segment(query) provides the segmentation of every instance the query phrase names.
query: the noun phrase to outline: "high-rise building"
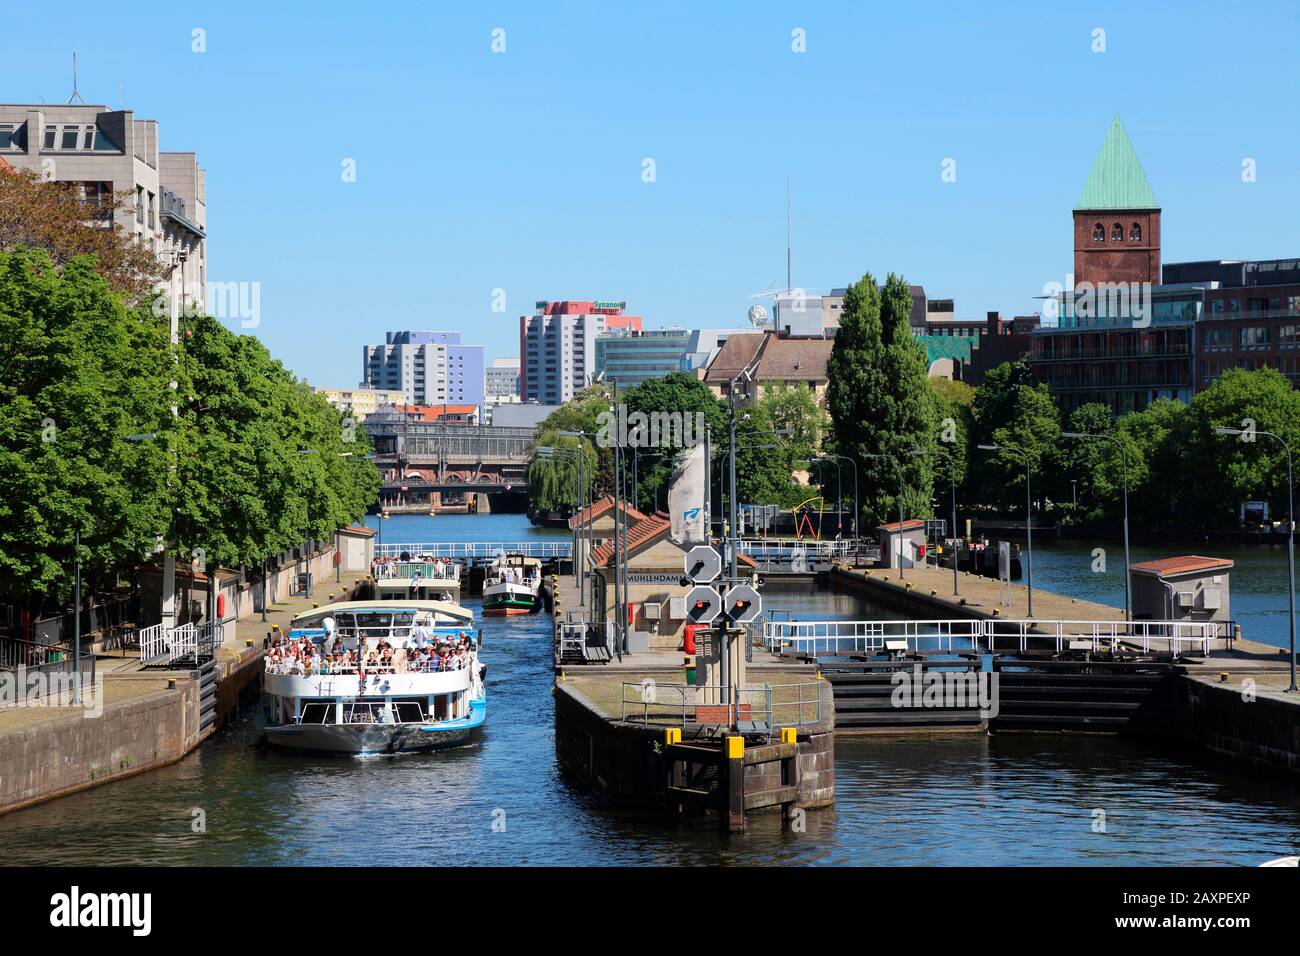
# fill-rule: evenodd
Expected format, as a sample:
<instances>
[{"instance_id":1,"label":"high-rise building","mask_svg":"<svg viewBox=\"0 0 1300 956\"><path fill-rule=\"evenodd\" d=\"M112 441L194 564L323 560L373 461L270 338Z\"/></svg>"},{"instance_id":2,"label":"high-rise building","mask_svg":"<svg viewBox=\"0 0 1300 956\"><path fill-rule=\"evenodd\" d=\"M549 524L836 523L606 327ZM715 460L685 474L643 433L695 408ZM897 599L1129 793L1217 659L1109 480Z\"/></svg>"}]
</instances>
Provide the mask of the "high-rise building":
<instances>
[{"instance_id":1,"label":"high-rise building","mask_svg":"<svg viewBox=\"0 0 1300 956\"><path fill-rule=\"evenodd\" d=\"M386 333L386 344L363 346L362 388L401 390L409 402L422 405L469 404L481 407L484 400L484 346L462 344L459 332L402 330Z\"/></svg>"},{"instance_id":2,"label":"high-rise building","mask_svg":"<svg viewBox=\"0 0 1300 956\"><path fill-rule=\"evenodd\" d=\"M391 391L361 388L348 389L317 388L314 390L346 415L350 415L357 421L362 421L382 407L401 403L406 400L405 393L400 390Z\"/></svg>"},{"instance_id":3,"label":"high-rise building","mask_svg":"<svg viewBox=\"0 0 1300 956\"><path fill-rule=\"evenodd\" d=\"M596 340L600 335L613 332L641 331L643 318L625 314L625 302L575 301L537 301L535 315L520 317L521 400L550 405L563 404L596 378L595 358Z\"/></svg>"},{"instance_id":4,"label":"high-rise building","mask_svg":"<svg viewBox=\"0 0 1300 956\"><path fill-rule=\"evenodd\" d=\"M207 303L206 191L205 174L194 153L160 151L158 122L135 118L133 111L113 111L102 105L0 104L0 157L15 169L32 170L51 180L75 184L89 207L101 206L122 193L131 197L128 210L92 217L127 232L149 247L166 267L174 300Z\"/></svg>"}]
</instances>

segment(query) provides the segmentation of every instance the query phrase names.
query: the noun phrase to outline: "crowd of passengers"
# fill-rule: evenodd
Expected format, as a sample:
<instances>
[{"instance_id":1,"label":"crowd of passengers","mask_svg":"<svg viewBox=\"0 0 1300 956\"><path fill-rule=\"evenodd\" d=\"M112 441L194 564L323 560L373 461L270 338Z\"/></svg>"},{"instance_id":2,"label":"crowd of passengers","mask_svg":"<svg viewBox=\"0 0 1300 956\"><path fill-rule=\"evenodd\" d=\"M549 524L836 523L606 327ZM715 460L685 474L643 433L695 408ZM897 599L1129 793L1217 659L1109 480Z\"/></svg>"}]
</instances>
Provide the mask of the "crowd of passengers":
<instances>
[{"instance_id":1,"label":"crowd of passengers","mask_svg":"<svg viewBox=\"0 0 1300 956\"><path fill-rule=\"evenodd\" d=\"M395 646L385 639L374 641L362 637L359 648L350 649L344 645L343 639L334 635L332 627L327 627L327 636L319 645L309 638L277 638L266 653L266 670L272 673L307 676L335 673L351 673L359 669L367 673L425 673L473 669L477 659L475 646L468 632L462 630L453 641L445 635L431 634L421 628L413 628L411 646Z\"/></svg>"},{"instance_id":2,"label":"crowd of passengers","mask_svg":"<svg viewBox=\"0 0 1300 956\"><path fill-rule=\"evenodd\" d=\"M419 560L431 566L431 576L435 578L452 578L456 577L454 562L450 558L425 555L415 558L410 552L402 552L397 558L389 557L375 557L371 563L371 576L375 578L391 578L397 576L399 563Z\"/></svg>"}]
</instances>

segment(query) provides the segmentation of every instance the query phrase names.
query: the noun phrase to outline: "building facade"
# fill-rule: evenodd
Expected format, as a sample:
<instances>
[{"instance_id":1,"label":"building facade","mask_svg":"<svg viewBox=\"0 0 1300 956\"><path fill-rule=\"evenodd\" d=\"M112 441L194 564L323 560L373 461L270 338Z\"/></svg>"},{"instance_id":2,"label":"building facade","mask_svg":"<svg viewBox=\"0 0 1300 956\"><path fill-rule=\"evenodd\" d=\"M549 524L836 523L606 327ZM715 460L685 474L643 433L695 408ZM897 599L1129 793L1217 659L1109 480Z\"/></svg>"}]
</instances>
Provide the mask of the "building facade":
<instances>
[{"instance_id":1,"label":"building facade","mask_svg":"<svg viewBox=\"0 0 1300 956\"><path fill-rule=\"evenodd\" d=\"M481 408L484 401L484 346L462 344L459 332L402 330L387 333L385 344L363 346L363 372L361 384L364 388L401 391L408 402L426 405L449 404L470 404Z\"/></svg>"},{"instance_id":2,"label":"building facade","mask_svg":"<svg viewBox=\"0 0 1300 956\"><path fill-rule=\"evenodd\" d=\"M596 379L596 339L602 335L642 330L642 317L625 314L625 302L605 302L585 300L543 301L536 302L536 314L520 317L521 400L550 405L563 404Z\"/></svg>"},{"instance_id":3,"label":"building facade","mask_svg":"<svg viewBox=\"0 0 1300 956\"><path fill-rule=\"evenodd\" d=\"M406 400L405 392L398 390L315 388L316 392L324 397L344 414L352 416L356 421L363 421L381 407L400 404Z\"/></svg>"},{"instance_id":4,"label":"building facade","mask_svg":"<svg viewBox=\"0 0 1300 956\"><path fill-rule=\"evenodd\" d=\"M602 335L595 340L595 366L597 380L616 381L620 388L633 387L653 378L659 378L682 370L682 363L691 335L687 329L664 329L660 330L629 331L624 334Z\"/></svg>"},{"instance_id":5,"label":"building facade","mask_svg":"<svg viewBox=\"0 0 1300 956\"><path fill-rule=\"evenodd\" d=\"M515 403L521 401L519 389L520 377L520 362L518 358L494 358L490 366L484 370L484 399L486 403L494 405Z\"/></svg>"},{"instance_id":6,"label":"building facade","mask_svg":"<svg viewBox=\"0 0 1300 956\"><path fill-rule=\"evenodd\" d=\"M158 122L136 118L132 111L113 111L102 105L0 104L0 156L14 169L32 170L52 181L74 184L89 207L96 207L121 194L128 197L127 209L92 216L107 226L122 229L154 252L167 269L173 301L207 304L206 175L193 152L161 151Z\"/></svg>"}]
</instances>

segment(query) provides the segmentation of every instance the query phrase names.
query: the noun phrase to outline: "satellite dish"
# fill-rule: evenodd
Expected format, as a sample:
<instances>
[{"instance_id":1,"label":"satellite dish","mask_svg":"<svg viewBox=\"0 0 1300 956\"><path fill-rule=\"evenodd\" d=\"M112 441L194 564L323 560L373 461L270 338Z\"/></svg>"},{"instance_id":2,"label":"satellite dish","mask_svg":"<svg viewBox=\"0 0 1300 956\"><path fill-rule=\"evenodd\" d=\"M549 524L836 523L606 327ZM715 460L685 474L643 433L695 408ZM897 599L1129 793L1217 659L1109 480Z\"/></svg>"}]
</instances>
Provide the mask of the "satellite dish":
<instances>
[{"instance_id":1,"label":"satellite dish","mask_svg":"<svg viewBox=\"0 0 1300 956\"><path fill-rule=\"evenodd\" d=\"M763 328L768 324L769 316L767 310L762 305L756 304L748 309L747 316L752 325L756 328Z\"/></svg>"}]
</instances>

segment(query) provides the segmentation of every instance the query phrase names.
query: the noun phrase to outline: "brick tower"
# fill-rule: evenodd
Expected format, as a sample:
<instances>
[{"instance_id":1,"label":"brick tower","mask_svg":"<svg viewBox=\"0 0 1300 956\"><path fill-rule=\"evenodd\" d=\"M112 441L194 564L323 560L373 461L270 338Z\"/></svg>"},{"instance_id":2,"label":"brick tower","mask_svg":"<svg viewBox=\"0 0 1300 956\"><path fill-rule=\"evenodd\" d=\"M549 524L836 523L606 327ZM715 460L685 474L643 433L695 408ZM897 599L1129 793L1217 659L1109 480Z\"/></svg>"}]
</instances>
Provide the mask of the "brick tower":
<instances>
[{"instance_id":1,"label":"brick tower","mask_svg":"<svg viewBox=\"0 0 1300 956\"><path fill-rule=\"evenodd\" d=\"M1093 165L1080 198L1074 209L1074 264L1075 282L1148 282L1157 286L1160 282L1160 208L1120 117L1116 115Z\"/></svg>"}]
</instances>

